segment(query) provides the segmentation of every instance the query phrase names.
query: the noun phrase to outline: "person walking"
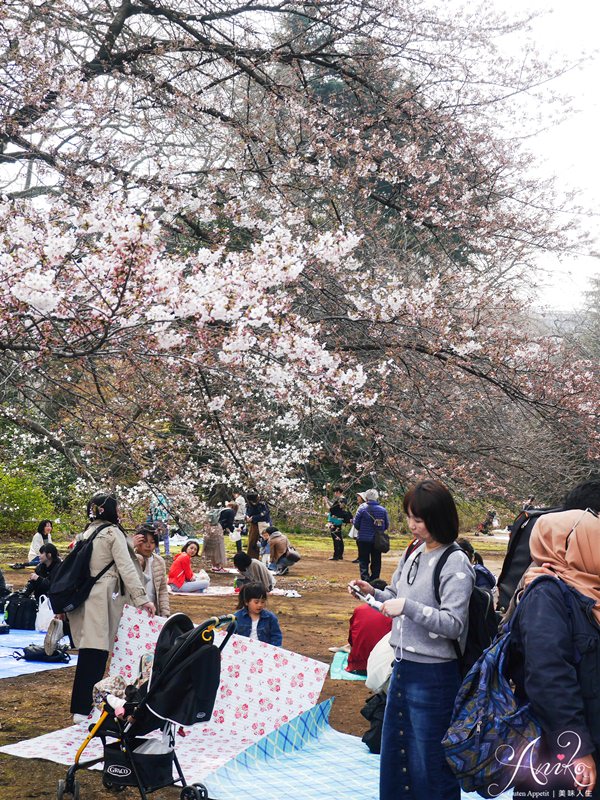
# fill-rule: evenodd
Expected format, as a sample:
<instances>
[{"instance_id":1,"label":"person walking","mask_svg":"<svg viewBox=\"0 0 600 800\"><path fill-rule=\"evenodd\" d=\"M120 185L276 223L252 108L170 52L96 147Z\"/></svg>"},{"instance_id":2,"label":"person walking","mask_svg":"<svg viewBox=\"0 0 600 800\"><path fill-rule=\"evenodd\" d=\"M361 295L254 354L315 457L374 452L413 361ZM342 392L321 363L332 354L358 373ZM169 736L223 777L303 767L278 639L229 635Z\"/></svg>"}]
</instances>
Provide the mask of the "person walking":
<instances>
[{"instance_id":1,"label":"person walking","mask_svg":"<svg viewBox=\"0 0 600 800\"><path fill-rule=\"evenodd\" d=\"M388 511L378 502L379 495L376 489L370 489L362 493L366 503L360 506L354 518L354 526L358 533L359 566L361 579L369 582L380 577L381 567L381 553L374 547L375 534L376 530L385 531L389 529L390 525Z\"/></svg>"}]
</instances>

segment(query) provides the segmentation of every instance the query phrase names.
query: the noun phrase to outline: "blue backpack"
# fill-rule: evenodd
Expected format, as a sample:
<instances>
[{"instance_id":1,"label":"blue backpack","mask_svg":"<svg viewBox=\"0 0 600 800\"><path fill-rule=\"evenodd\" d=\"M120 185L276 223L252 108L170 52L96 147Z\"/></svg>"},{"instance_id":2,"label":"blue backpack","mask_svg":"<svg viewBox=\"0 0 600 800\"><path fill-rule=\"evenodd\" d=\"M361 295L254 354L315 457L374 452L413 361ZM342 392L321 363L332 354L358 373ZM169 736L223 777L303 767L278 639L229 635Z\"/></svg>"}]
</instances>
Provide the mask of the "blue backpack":
<instances>
[{"instance_id":1,"label":"blue backpack","mask_svg":"<svg viewBox=\"0 0 600 800\"><path fill-rule=\"evenodd\" d=\"M475 791L485 798L496 797L512 785L516 766L528 746L530 750L525 753L526 763L530 763L539 746L541 728L533 714L529 703L521 705L513 693L505 672L506 660L510 642L510 624L507 630L486 650L468 673L456 697L451 724L442 742L447 761L465 791ZM512 623L518 613L517 607Z\"/></svg>"}]
</instances>

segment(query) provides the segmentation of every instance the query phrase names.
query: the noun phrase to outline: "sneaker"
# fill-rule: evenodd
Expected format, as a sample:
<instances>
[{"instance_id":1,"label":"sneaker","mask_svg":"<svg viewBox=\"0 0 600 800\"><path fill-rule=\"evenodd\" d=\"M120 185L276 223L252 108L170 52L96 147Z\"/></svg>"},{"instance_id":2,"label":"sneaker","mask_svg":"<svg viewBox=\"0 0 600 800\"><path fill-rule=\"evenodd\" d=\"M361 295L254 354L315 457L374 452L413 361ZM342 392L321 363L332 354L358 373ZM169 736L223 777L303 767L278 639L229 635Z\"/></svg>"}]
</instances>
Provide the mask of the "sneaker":
<instances>
[{"instance_id":1,"label":"sneaker","mask_svg":"<svg viewBox=\"0 0 600 800\"><path fill-rule=\"evenodd\" d=\"M351 648L349 644L345 644L347 645L336 647L329 647L328 650L333 653L342 652L349 653Z\"/></svg>"},{"instance_id":2,"label":"sneaker","mask_svg":"<svg viewBox=\"0 0 600 800\"><path fill-rule=\"evenodd\" d=\"M356 564L360 563L360 559L358 558L354 559L351 563Z\"/></svg>"},{"instance_id":3,"label":"sneaker","mask_svg":"<svg viewBox=\"0 0 600 800\"><path fill-rule=\"evenodd\" d=\"M289 567L285 566L287 567L283 567L282 569L275 572L275 575L281 576L282 575L286 575L289 571Z\"/></svg>"},{"instance_id":4,"label":"sneaker","mask_svg":"<svg viewBox=\"0 0 600 800\"><path fill-rule=\"evenodd\" d=\"M63 623L61 619L53 618L48 625L48 629L44 641L44 652L49 656L53 654L57 647L58 643L63 637Z\"/></svg>"},{"instance_id":5,"label":"sneaker","mask_svg":"<svg viewBox=\"0 0 600 800\"><path fill-rule=\"evenodd\" d=\"M73 715L73 723L76 724L80 724L89 720L89 715L85 715L77 713L76 713L74 714Z\"/></svg>"}]
</instances>

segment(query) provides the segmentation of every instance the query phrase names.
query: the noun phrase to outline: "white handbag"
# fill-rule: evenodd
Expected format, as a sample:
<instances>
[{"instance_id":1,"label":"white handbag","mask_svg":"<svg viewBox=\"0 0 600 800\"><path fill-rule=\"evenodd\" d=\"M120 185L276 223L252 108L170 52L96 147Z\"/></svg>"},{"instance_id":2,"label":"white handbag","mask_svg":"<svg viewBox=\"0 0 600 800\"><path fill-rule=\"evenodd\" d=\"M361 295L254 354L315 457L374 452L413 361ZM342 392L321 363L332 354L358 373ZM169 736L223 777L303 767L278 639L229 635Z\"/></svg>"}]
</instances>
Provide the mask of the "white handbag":
<instances>
[{"instance_id":1,"label":"white handbag","mask_svg":"<svg viewBox=\"0 0 600 800\"><path fill-rule=\"evenodd\" d=\"M358 537L358 532L356 528L352 525L348 532L348 537L352 539L357 539Z\"/></svg>"},{"instance_id":2,"label":"white handbag","mask_svg":"<svg viewBox=\"0 0 600 800\"><path fill-rule=\"evenodd\" d=\"M38 631L46 632L51 620L55 617L49 600L47 596L41 595L38 602L38 609L35 620L35 630Z\"/></svg>"}]
</instances>

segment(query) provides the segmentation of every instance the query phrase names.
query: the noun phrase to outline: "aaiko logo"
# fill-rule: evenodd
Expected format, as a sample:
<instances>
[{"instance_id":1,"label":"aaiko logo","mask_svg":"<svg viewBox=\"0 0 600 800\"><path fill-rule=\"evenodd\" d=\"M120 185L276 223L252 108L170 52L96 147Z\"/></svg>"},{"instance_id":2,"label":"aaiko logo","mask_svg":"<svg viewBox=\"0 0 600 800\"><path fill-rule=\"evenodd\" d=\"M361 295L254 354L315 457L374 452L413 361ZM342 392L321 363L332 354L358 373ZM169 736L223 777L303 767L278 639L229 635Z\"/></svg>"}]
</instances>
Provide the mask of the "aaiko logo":
<instances>
[{"instance_id":1,"label":"aaiko logo","mask_svg":"<svg viewBox=\"0 0 600 800\"><path fill-rule=\"evenodd\" d=\"M495 757L499 764L508 768L512 771L504 786L495 783L488 785L488 792L491 797L496 797L515 783L519 776L527 775L539 786L547 786L552 776L561 777L568 775L576 782L581 790L590 784L582 782L582 766L577 759L582 744L580 736L575 731L565 731L557 737L556 743L564 752L557 753L555 762L550 761L536 763L537 748L541 737L537 738L529 743L519 755L511 745L500 745L495 752Z\"/></svg>"}]
</instances>

